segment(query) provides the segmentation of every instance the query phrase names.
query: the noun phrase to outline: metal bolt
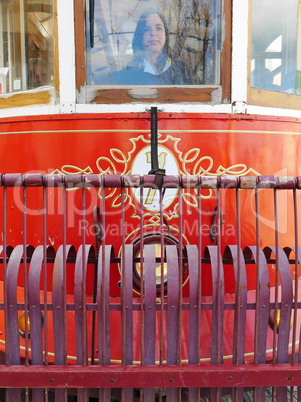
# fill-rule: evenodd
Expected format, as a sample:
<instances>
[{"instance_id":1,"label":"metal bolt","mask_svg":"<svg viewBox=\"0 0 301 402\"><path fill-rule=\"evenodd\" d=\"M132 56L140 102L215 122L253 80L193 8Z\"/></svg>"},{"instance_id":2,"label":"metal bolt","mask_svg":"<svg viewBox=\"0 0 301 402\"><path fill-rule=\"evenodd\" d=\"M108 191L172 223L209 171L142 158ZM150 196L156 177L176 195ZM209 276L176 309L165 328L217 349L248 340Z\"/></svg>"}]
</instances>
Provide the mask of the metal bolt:
<instances>
[{"instance_id":1,"label":"metal bolt","mask_svg":"<svg viewBox=\"0 0 301 402\"><path fill-rule=\"evenodd\" d=\"M113 383L114 382L116 382L116 379L114 378L110 378L110 380L109 381Z\"/></svg>"},{"instance_id":2,"label":"metal bolt","mask_svg":"<svg viewBox=\"0 0 301 402\"><path fill-rule=\"evenodd\" d=\"M288 381L289 380L293 380L294 377L291 375L290 375L286 377Z\"/></svg>"},{"instance_id":3,"label":"metal bolt","mask_svg":"<svg viewBox=\"0 0 301 402\"><path fill-rule=\"evenodd\" d=\"M54 383L55 381L55 379L54 378L50 378L49 382L50 380L50 383Z\"/></svg>"},{"instance_id":4,"label":"metal bolt","mask_svg":"<svg viewBox=\"0 0 301 402\"><path fill-rule=\"evenodd\" d=\"M230 381L234 380L233 379L233 376L229 376L228 379Z\"/></svg>"},{"instance_id":5,"label":"metal bolt","mask_svg":"<svg viewBox=\"0 0 301 402\"><path fill-rule=\"evenodd\" d=\"M170 377L169 380L169 382L174 382L175 381L173 377Z\"/></svg>"}]
</instances>

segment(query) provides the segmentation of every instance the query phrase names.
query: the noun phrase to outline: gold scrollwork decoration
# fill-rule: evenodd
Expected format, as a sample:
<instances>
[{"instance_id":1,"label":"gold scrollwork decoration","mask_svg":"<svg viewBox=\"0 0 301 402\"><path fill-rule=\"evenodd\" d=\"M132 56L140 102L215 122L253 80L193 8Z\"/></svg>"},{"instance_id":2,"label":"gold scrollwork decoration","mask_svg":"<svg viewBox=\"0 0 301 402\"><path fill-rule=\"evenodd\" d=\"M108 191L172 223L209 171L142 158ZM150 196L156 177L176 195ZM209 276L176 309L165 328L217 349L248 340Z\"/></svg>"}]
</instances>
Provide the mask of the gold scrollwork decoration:
<instances>
[{"instance_id":1,"label":"gold scrollwork decoration","mask_svg":"<svg viewBox=\"0 0 301 402\"><path fill-rule=\"evenodd\" d=\"M240 163L225 167L220 164L216 170L213 169L214 161L212 157L207 155L200 157L201 153L201 148L192 148L186 152L181 151L180 146L181 138L176 138L168 134L163 137L159 132L158 137L158 145L164 145L175 154L179 164L179 174L182 176L204 176L245 175L252 174L257 176L261 174L252 168L248 168L245 164ZM132 145L131 149L125 153L121 150L117 148L110 149L110 157L100 156L96 161L96 167L100 175L119 174L123 176L131 173L132 161L136 155L138 149L141 150L150 145L150 134L146 135L142 134L128 140ZM63 165L61 170L57 169L53 172L65 175L74 174L80 174L85 175L94 173L90 165L83 169L79 167L71 165ZM126 188L124 191L124 203L133 210L130 216L134 219L140 219L142 215L138 213L133 199L134 195L130 189ZM183 201L192 208L197 208L198 204L198 190L193 189L190 193L186 190L182 190ZM114 189L108 189L105 199L112 199L111 203L111 207L116 208L120 207L122 203L120 194ZM175 199L174 206L168 206L168 210L163 210L164 218L168 221L179 217L179 206ZM160 225L160 217L157 211L143 211L143 219L153 225ZM209 189L200 193L201 198L209 200L212 196L214 190ZM97 196L102 197L100 189Z\"/></svg>"}]
</instances>

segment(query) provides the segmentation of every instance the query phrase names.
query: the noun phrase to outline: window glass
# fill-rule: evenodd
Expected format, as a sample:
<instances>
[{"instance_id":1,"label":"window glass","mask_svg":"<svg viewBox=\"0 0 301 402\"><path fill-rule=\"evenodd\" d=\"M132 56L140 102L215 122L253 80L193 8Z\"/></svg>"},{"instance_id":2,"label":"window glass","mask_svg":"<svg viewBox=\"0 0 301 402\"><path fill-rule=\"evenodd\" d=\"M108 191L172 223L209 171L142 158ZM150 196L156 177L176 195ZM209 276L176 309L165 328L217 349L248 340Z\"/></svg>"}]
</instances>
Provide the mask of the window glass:
<instances>
[{"instance_id":1,"label":"window glass","mask_svg":"<svg viewBox=\"0 0 301 402\"><path fill-rule=\"evenodd\" d=\"M301 0L252 0L252 45L251 68L251 87L293 94L301 93L300 71L301 69Z\"/></svg>"},{"instance_id":2,"label":"window glass","mask_svg":"<svg viewBox=\"0 0 301 402\"><path fill-rule=\"evenodd\" d=\"M130 0L126 1L114 0L87 0L86 8L87 46L87 83L102 85L179 85L220 84L220 0Z\"/></svg>"},{"instance_id":3,"label":"window glass","mask_svg":"<svg viewBox=\"0 0 301 402\"><path fill-rule=\"evenodd\" d=\"M0 0L0 93L5 93L28 90L47 85L52 85L53 81L53 0Z\"/></svg>"}]
</instances>

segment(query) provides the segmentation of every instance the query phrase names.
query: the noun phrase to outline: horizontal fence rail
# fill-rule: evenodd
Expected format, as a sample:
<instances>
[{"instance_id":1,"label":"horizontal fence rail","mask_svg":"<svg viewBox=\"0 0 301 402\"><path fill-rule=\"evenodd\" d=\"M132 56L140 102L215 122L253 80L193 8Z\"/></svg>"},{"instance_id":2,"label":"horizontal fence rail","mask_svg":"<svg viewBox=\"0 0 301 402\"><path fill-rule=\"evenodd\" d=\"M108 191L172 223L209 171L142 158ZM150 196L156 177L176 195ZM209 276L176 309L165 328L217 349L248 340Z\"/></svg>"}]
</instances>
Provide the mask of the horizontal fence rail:
<instances>
[{"instance_id":1,"label":"horizontal fence rail","mask_svg":"<svg viewBox=\"0 0 301 402\"><path fill-rule=\"evenodd\" d=\"M156 176L3 174L0 178L1 228L0 259L0 384L5 400L60 401L74 400L125 401L287 401L300 399L301 370L300 329L301 322L299 216L301 177L245 176L164 176L159 185Z\"/></svg>"}]
</instances>

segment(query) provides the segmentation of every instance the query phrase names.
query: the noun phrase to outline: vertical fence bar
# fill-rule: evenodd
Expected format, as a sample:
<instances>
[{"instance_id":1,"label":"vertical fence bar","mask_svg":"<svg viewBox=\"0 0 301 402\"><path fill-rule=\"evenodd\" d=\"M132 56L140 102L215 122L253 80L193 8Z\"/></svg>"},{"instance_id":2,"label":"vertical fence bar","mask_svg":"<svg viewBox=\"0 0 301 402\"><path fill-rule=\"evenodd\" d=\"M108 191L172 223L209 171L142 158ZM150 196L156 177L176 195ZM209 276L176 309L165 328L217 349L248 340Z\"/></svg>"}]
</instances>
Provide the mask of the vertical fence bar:
<instances>
[{"instance_id":1,"label":"vertical fence bar","mask_svg":"<svg viewBox=\"0 0 301 402\"><path fill-rule=\"evenodd\" d=\"M199 296L199 260L199 248L195 245L187 245L186 248L187 260L189 271L189 278L190 276L189 285L189 299L190 297L189 304L190 302L189 311L189 316L188 359L188 364L193 365L199 364L199 351L200 347L199 342L200 342L199 333L200 320L199 319L199 305L200 301ZM198 388L189 388L188 393L188 402L194 402L200 399L198 395Z\"/></svg>"},{"instance_id":2,"label":"vertical fence bar","mask_svg":"<svg viewBox=\"0 0 301 402\"><path fill-rule=\"evenodd\" d=\"M125 329L125 334L124 343L123 347L125 348L124 365L133 365L133 298L132 291L133 275L132 277L133 269L133 244L126 244L124 251L124 264L122 268L124 271L122 286L125 290L122 301L123 319L122 325ZM127 388L123 390L122 397L125 402L133 400L133 388Z\"/></svg>"},{"instance_id":3,"label":"vertical fence bar","mask_svg":"<svg viewBox=\"0 0 301 402\"><path fill-rule=\"evenodd\" d=\"M177 359L178 365L181 365L182 357L182 305L183 301L182 292L183 270L183 184L181 179L179 190L179 220L180 218L179 225L179 243L178 258L179 270L178 283L179 281L178 290L178 342L177 340L178 346L178 355Z\"/></svg>"},{"instance_id":4,"label":"vertical fence bar","mask_svg":"<svg viewBox=\"0 0 301 402\"><path fill-rule=\"evenodd\" d=\"M168 296L167 301L167 330L166 334L167 344L166 359L167 365L174 365L179 364L178 359L179 345L180 339L178 322L179 318L180 303L179 296L180 289L179 282L180 275L179 260L178 252L176 246L165 246L166 250L166 261L168 269L167 280L167 292ZM178 401L178 388L167 388L166 392L167 402L174 402Z\"/></svg>"},{"instance_id":5,"label":"vertical fence bar","mask_svg":"<svg viewBox=\"0 0 301 402\"><path fill-rule=\"evenodd\" d=\"M66 183L65 180L62 184L62 235L63 245L62 249L63 255L63 283L62 292L63 314L64 331L63 334L63 344L64 348L63 352L64 356L64 364L67 365L68 364L67 357L67 346L68 342L67 325L67 294L66 296L67 288L67 196ZM67 393L63 390L57 389L55 393L56 398L63 400L67 397Z\"/></svg>"},{"instance_id":6,"label":"vertical fence bar","mask_svg":"<svg viewBox=\"0 0 301 402\"><path fill-rule=\"evenodd\" d=\"M84 366L88 365L88 355L87 353L88 349L87 328L86 295L86 278L89 259L95 260L95 248L91 245L81 245L78 251L77 258L76 256L75 271L74 301L75 307L76 336L77 364ZM77 395L78 401L84 401L88 400L88 389L78 389Z\"/></svg>"},{"instance_id":7,"label":"vertical fence bar","mask_svg":"<svg viewBox=\"0 0 301 402\"><path fill-rule=\"evenodd\" d=\"M23 187L23 212L22 210L23 218L23 265L24 285L24 289L25 321L25 365L29 364L28 348L29 340L29 329L28 327L29 323L28 300L28 289L27 266L27 224L26 226L27 220L26 210L27 206L27 190L25 184Z\"/></svg>"},{"instance_id":8,"label":"vertical fence bar","mask_svg":"<svg viewBox=\"0 0 301 402\"><path fill-rule=\"evenodd\" d=\"M256 216L255 214L256 223L255 221L256 231L256 238L255 242L256 252L255 256L256 264L256 313L255 311L256 317L255 323L254 340L254 363L257 364L259 363L258 358L258 352L259 346L258 348L259 337L258 318L260 311L259 294L260 296L259 275L259 267L261 262L260 259L260 251L259 246L260 240L260 236L259 213L259 198L258 189L256 186L255 193L255 208Z\"/></svg>"},{"instance_id":9,"label":"vertical fence bar","mask_svg":"<svg viewBox=\"0 0 301 402\"><path fill-rule=\"evenodd\" d=\"M7 283L6 279L7 275L7 239L6 235L7 219L7 189L5 185L3 187L3 207L2 211L3 215L3 228L2 226L3 234L3 278L4 300L4 311L5 329L5 333L8 334L8 327L7 325L8 321L7 316L8 312L7 291ZM8 346L9 342L9 338L7 337L5 345L5 364L8 365L9 357L9 350Z\"/></svg>"},{"instance_id":10,"label":"vertical fence bar","mask_svg":"<svg viewBox=\"0 0 301 402\"><path fill-rule=\"evenodd\" d=\"M133 303L132 299L133 273L133 245L131 244L126 245L125 240L126 236L125 231L125 193L124 180L122 177L121 190L121 219L122 233L121 231L122 239L122 253L121 274L122 278L121 285L121 309L122 341L122 365L129 365L133 364ZM122 402L133 400L133 388L124 388L121 397Z\"/></svg>"},{"instance_id":11,"label":"vertical fence bar","mask_svg":"<svg viewBox=\"0 0 301 402\"><path fill-rule=\"evenodd\" d=\"M143 230L144 224L144 197L143 184L140 180L139 195L139 202L140 210L139 208L140 226L140 249L138 253L140 252L140 263L139 261L140 267L140 353L141 367L144 363L144 352L145 344L144 346L145 326L145 312L144 314L145 298L144 288L145 284L144 265L144 228ZM140 389L141 399L147 401L147 396L148 392L147 389ZM151 389L150 401L152 401L154 396L153 392Z\"/></svg>"},{"instance_id":12,"label":"vertical fence bar","mask_svg":"<svg viewBox=\"0 0 301 402\"><path fill-rule=\"evenodd\" d=\"M279 264L279 236L278 213L278 190L276 187L274 190L274 206L275 228L275 254L276 260L275 283L275 296L274 323L276 324L278 312L280 311L279 306L279 289L280 283L279 278L280 280L279 269L280 271ZM273 361L274 365L278 360L278 356L280 352L277 348L277 341L278 337L277 330L277 326L278 325L274 325L273 344ZM276 400L280 402L284 400L287 396L286 387L276 387L275 390L277 396ZM282 322L282 316L280 320Z\"/></svg>"},{"instance_id":13,"label":"vertical fence bar","mask_svg":"<svg viewBox=\"0 0 301 402\"><path fill-rule=\"evenodd\" d=\"M144 252L144 276L145 280L144 285L144 338L143 345L144 347L143 358L144 356L143 365L155 365L156 361L155 362L156 329L156 269L155 244L146 244ZM155 399L155 388L144 388L144 402L153 402Z\"/></svg>"},{"instance_id":14,"label":"vertical fence bar","mask_svg":"<svg viewBox=\"0 0 301 402\"><path fill-rule=\"evenodd\" d=\"M77 323L76 327L77 353L77 360L78 364L85 366L88 364L88 355L87 332L86 288L86 268L87 270L86 261L86 233L85 224L81 226L81 245L76 259L74 292L75 300L75 312L77 317L76 321ZM82 179L77 185L80 189L81 193L81 218L82 222L86 223L86 189L83 175L79 177ZM85 389L77 389L77 400L80 402L84 402L88 401L88 391ZM79 305L76 306L77 302L77 295L78 297Z\"/></svg>"},{"instance_id":15,"label":"vertical fence bar","mask_svg":"<svg viewBox=\"0 0 301 402\"><path fill-rule=\"evenodd\" d=\"M114 248L110 245L102 245L99 251L98 258L97 300L98 312L98 334L99 356L99 365L108 366L110 365L110 300L109 296L110 282L110 268L111 258L114 258ZM111 389L99 389L99 401L104 402L111 399Z\"/></svg>"},{"instance_id":16,"label":"vertical fence bar","mask_svg":"<svg viewBox=\"0 0 301 402\"><path fill-rule=\"evenodd\" d=\"M294 239L295 261L294 268L295 266L294 277L294 305L293 312L292 345L292 363L293 365L297 363L297 352L296 348L297 336L297 325L298 307L297 305L299 297L298 277L299 269L298 265L299 263L299 248L298 244L299 242L298 223L298 207L296 187L293 190L293 194L294 226ZM288 256L289 259L289 253Z\"/></svg>"},{"instance_id":17,"label":"vertical fence bar","mask_svg":"<svg viewBox=\"0 0 301 402\"><path fill-rule=\"evenodd\" d=\"M223 296L221 293L224 289L224 279L222 270L223 268L221 258L220 259L221 253L221 232L222 228L221 215L221 207L220 190L218 187L216 191L217 195L217 221L218 223L217 236L217 291L216 295L217 301L217 318L218 316L217 325L217 337L216 341L217 347L217 364L222 364L223 360L223 352L222 347L223 339L222 341L223 333L223 310L222 312L223 304Z\"/></svg>"},{"instance_id":18,"label":"vertical fence bar","mask_svg":"<svg viewBox=\"0 0 301 402\"><path fill-rule=\"evenodd\" d=\"M241 227L240 194L240 190L237 185L235 190L236 206L237 248L236 246L236 258L233 259L236 285L235 287L236 291L235 311L234 320L235 325L234 328L234 333L233 364L244 364L244 355L245 333L246 315L247 293L247 286L246 271L244 263L243 256L241 249ZM243 400L243 396L244 388L236 388L233 393L234 401L239 401Z\"/></svg>"},{"instance_id":19,"label":"vertical fence bar","mask_svg":"<svg viewBox=\"0 0 301 402\"><path fill-rule=\"evenodd\" d=\"M88 364L88 352L87 331L87 319L86 296L86 279L87 265L87 261L86 252L87 254L86 245L86 228L85 230L86 225L83 225L82 228L82 267L82 272L83 304L83 325L82 329L83 333L83 365ZM82 221L86 223L86 188L84 180L84 176L81 176L81 183L82 205Z\"/></svg>"},{"instance_id":20,"label":"vertical fence bar","mask_svg":"<svg viewBox=\"0 0 301 402\"><path fill-rule=\"evenodd\" d=\"M42 234L43 240L42 238L43 250L43 270L44 280L43 284L44 290L44 300L43 298L44 304L44 363L47 367L48 363L48 358L49 358L48 354L49 350L48 329L48 301L47 297L48 291L47 293L48 288L47 273L47 245L46 247L47 242L46 237L47 239L47 192L45 182L43 182L43 190L42 188L43 194L42 209L43 213L42 214Z\"/></svg>"},{"instance_id":21,"label":"vertical fence bar","mask_svg":"<svg viewBox=\"0 0 301 402\"><path fill-rule=\"evenodd\" d=\"M101 250L99 254L99 264L101 262L101 270L99 267L98 270L99 280L101 280L99 291L100 298L98 301L98 317L99 325L98 323L99 339L99 364L104 365L109 365L111 356L110 331L109 289L110 281L110 264L111 258L114 254L114 249L109 246L106 246L106 232L107 234L106 225L106 194L104 177L101 177L100 188L99 192L101 200L101 217L102 227ZM104 402L111 399L111 390L103 388L104 389L99 389L99 401Z\"/></svg>"},{"instance_id":22,"label":"vertical fence bar","mask_svg":"<svg viewBox=\"0 0 301 402\"><path fill-rule=\"evenodd\" d=\"M274 188L274 206L275 228L275 249L276 247L275 256L276 260L275 281L275 292L274 301L275 305L274 314L274 322L276 323L277 319L277 315L279 310L279 247L278 224L278 193L277 195L278 190ZM274 325L273 342L273 358L272 360L274 364L276 363L277 359L277 327L278 326Z\"/></svg>"},{"instance_id":23,"label":"vertical fence bar","mask_svg":"<svg viewBox=\"0 0 301 402\"><path fill-rule=\"evenodd\" d=\"M42 332L43 318L40 303L40 282L43 265L44 253L44 246L38 246L32 255L28 279L28 286L30 290L28 294L28 305L30 321L30 337L35 341L31 343L31 363L35 365L43 365L43 341ZM32 400L37 402L44 401L44 393L43 389L32 389ZM54 249L52 254L54 256Z\"/></svg>"},{"instance_id":24,"label":"vertical fence bar","mask_svg":"<svg viewBox=\"0 0 301 402\"><path fill-rule=\"evenodd\" d=\"M221 234L222 226L221 215L221 211L220 182L220 176L217 179L217 187L216 191L217 197L217 255L217 291L216 295L217 299L217 335L216 343L217 351L217 363L218 365L223 363L223 352L222 348L223 338L223 306L220 305L224 303L223 302L221 293L224 289L224 280L222 270L223 269L220 256L221 256ZM219 400L222 396L222 390L219 386L216 390L216 396Z\"/></svg>"},{"instance_id":25,"label":"vertical fence bar","mask_svg":"<svg viewBox=\"0 0 301 402\"><path fill-rule=\"evenodd\" d=\"M222 267L221 255L219 255L217 246L207 246L205 249L204 257L210 260L212 279L212 319L211 342L211 364L218 365L223 363L222 345L219 343L222 342L222 333L218 336L218 332L221 332L223 328L224 308L224 277ZM221 397L221 390L218 388L211 388L210 395L212 401L218 401ZM220 264L220 270L218 267Z\"/></svg>"},{"instance_id":26,"label":"vertical fence bar","mask_svg":"<svg viewBox=\"0 0 301 402\"><path fill-rule=\"evenodd\" d=\"M19 270L24 250L23 249L23 245L17 245L14 249L10 256L9 262L7 268L6 275L7 298L6 303L7 312L6 317L7 323L6 342L7 340L6 348L6 352L8 355L8 365L21 365L20 352L20 343L18 327L17 295L17 287ZM6 400L10 402L19 401L21 400L21 389L8 389L6 393Z\"/></svg>"},{"instance_id":27,"label":"vertical fence bar","mask_svg":"<svg viewBox=\"0 0 301 402\"><path fill-rule=\"evenodd\" d=\"M68 364L67 359L67 312L66 307L67 309L66 302L67 302L66 298L67 280L66 276L67 266L67 196L66 185L65 181L62 185L62 235L63 245L62 249L63 255L63 286L62 290L63 314L64 328L65 328L63 336L64 354L64 364L66 365Z\"/></svg>"},{"instance_id":28,"label":"vertical fence bar","mask_svg":"<svg viewBox=\"0 0 301 402\"><path fill-rule=\"evenodd\" d=\"M261 302L260 297L261 293L260 282L260 268L263 263L262 258L263 257L260 248L260 235L259 212L259 199L258 188L256 185L255 192L255 213L256 211L255 220L256 218L255 227L256 225L255 255L254 255L256 263L256 296L255 319L254 344L254 363L256 364L265 363L265 346L263 351L259 344L261 342L265 345L266 343L261 336L263 335L260 331L260 327L259 322L262 322L261 318L263 313L260 310L261 307L260 302ZM265 389L262 387L253 390L254 400L257 401L264 400L265 396ZM268 306L263 304L265 310L263 311L268 311ZM263 322L263 327L267 323Z\"/></svg>"},{"instance_id":29,"label":"vertical fence bar","mask_svg":"<svg viewBox=\"0 0 301 402\"><path fill-rule=\"evenodd\" d=\"M198 254L197 256L198 260L197 269L197 273L198 277L197 282L197 317L197 365L201 365L201 320L202 298L202 207L201 184L201 177L198 177L197 192L197 206L198 210L197 215L198 228L197 243ZM192 402L196 399L200 399L200 389L198 388L194 390L189 389L189 402Z\"/></svg>"},{"instance_id":30,"label":"vertical fence bar","mask_svg":"<svg viewBox=\"0 0 301 402\"><path fill-rule=\"evenodd\" d=\"M299 278L299 267L301 252L299 245L299 231L298 233L299 224L298 220L299 216L298 199L298 195L296 189L294 191L294 207L295 215L294 213L295 231L295 290L295 307L299 300L298 286ZM301 361L301 350L300 346L301 342L301 331L300 329L299 338L299 348L297 356L297 362L300 363ZM297 386L297 397L299 401L301 398L301 386ZM297 180L297 187L300 191L301 186L300 185L300 177L298 177ZM300 198L300 192L299 194L299 200ZM297 307L294 308L297 310ZM297 333L296 336L297 338Z\"/></svg>"},{"instance_id":31,"label":"vertical fence bar","mask_svg":"<svg viewBox=\"0 0 301 402\"><path fill-rule=\"evenodd\" d=\"M160 265L161 269L160 282L160 300L161 304L160 319L160 337L159 360L159 364L163 366L163 362L164 334L164 319L165 315L164 310L164 279L165 281L164 274L164 229L163 224L164 226L163 213L163 198L162 189L159 189L159 200L160 222Z\"/></svg>"}]
</instances>

